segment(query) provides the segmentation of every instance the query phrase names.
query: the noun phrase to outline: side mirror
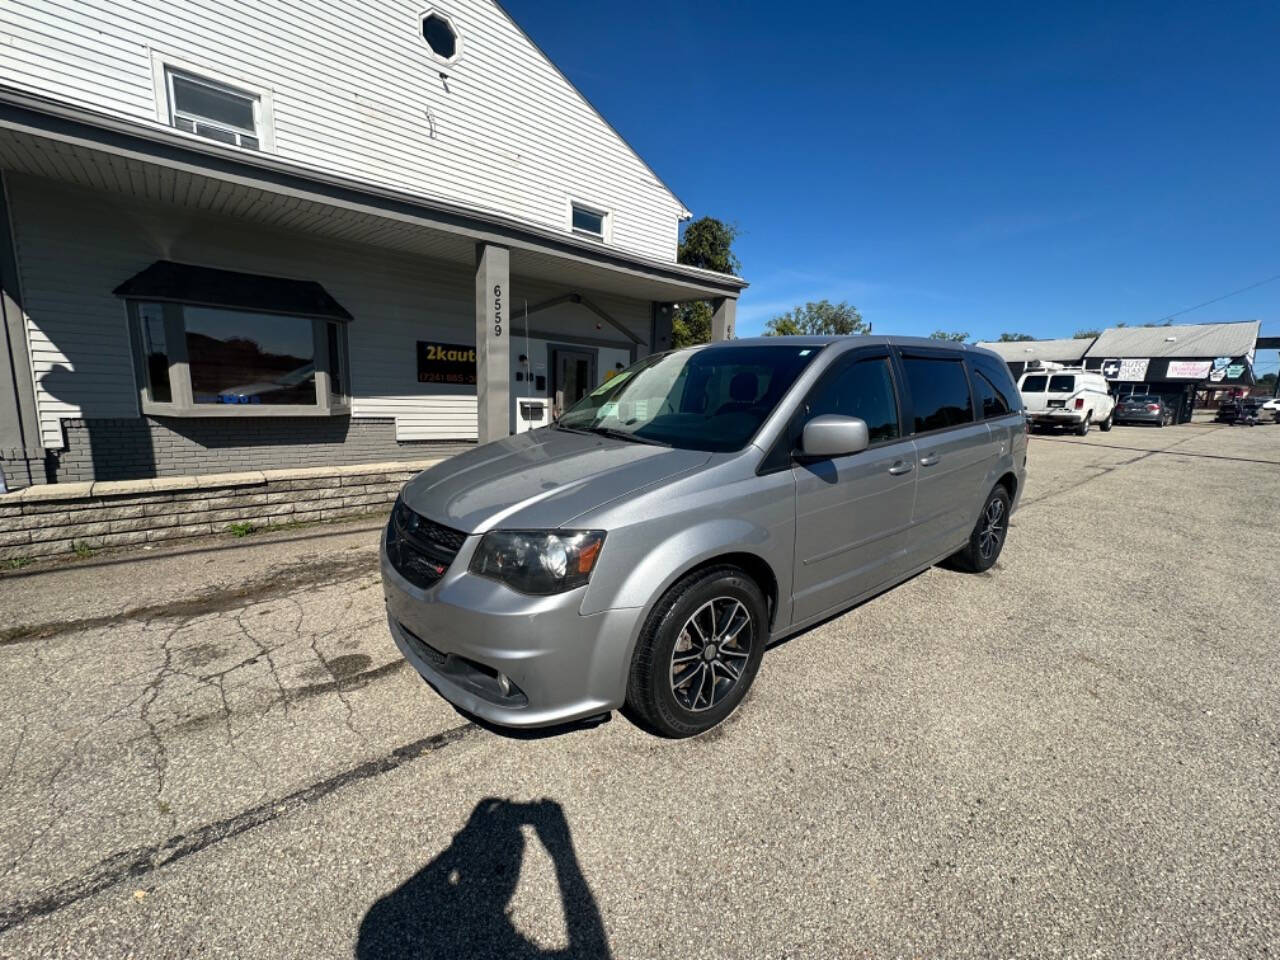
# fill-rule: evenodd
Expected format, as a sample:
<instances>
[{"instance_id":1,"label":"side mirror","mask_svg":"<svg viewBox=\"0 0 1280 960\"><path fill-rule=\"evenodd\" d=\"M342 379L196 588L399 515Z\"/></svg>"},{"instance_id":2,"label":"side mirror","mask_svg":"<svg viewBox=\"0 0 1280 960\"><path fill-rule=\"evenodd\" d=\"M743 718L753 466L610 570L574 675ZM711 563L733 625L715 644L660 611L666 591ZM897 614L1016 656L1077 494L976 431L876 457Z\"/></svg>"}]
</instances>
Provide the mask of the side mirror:
<instances>
[{"instance_id":1,"label":"side mirror","mask_svg":"<svg viewBox=\"0 0 1280 960\"><path fill-rule=\"evenodd\" d=\"M808 458L830 458L855 454L867 448L869 444L868 425L860 418L829 414L817 416L805 424L802 435L802 455Z\"/></svg>"}]
</instances>

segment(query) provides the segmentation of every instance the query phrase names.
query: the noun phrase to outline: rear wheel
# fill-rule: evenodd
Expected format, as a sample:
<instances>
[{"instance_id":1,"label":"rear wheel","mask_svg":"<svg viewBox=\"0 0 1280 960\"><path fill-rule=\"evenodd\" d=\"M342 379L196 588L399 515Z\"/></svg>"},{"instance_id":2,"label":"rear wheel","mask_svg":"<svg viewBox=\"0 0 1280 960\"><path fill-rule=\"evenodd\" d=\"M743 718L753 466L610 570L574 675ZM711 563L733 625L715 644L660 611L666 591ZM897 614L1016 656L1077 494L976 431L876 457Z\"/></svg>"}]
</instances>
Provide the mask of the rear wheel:
<instances>
[{"instance_id":1,"label":"rear wheel","mask_svg":"<svg viewBox=\"0 0 1280 960\"><path fill-rule=\"evenodd\" d=\"M966 546L950 559L958 567L969 572L982 572L994 565L1002 550L1007 534L1011 500L1008 490L1002 485L997 485L990 493Z\"/></svg>"},{"instance_id":2,"label":"rear wheel","mask_svg":"<svg viewBox=\"0 0 1280 960\"><path fill-rule=\"evenodd\" d=\"M1114 423L1114 410L1110 413L1109 413L1106 419L1100 423L1099 428L1104 432L1110 431Z\"/></svg>"},{"instance_id":3,"label":"rear wheel","mask_svg":"<svg viewBox=\"0 0 1280 960\"><path fill-rule=\"evenodd\" d=\"M1089 432L1091 424L1091 413L1086 413L1084 420L1076 427L1076 434L1082 437L1086 436Z\"/></svg>"},{"instance_id":4,"label":"rear wheel","mask_svg":"<svg viewBox=\"0 0 1280 960\"><path fill-rule=\"evenodd\" d=\"M639 640L628 679L627 702L640 719L656 733L672 738L694 736L714 727L728 717L743 700L759 669L768 635L768 608L759 586L741 570L729 565L693 573L671 587L652 611Z\"/></svg>"}]
</instances>

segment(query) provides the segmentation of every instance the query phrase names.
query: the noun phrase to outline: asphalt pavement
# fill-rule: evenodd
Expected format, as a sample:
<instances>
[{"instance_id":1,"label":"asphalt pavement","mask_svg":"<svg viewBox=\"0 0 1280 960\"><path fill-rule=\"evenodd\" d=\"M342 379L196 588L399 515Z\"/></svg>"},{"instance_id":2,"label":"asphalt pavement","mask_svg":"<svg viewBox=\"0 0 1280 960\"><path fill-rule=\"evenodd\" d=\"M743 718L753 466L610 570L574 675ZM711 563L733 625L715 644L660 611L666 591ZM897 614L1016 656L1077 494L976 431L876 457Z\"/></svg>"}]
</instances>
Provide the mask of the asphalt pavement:
<instances>
[{"instance_id":1,"label":"asphalt pavement","mask_svg":"<svg viewBox=\"0 0 1280 960\"><path fill-rule=\"evenodd\" d=\"M983 576L935 569L769 651L748 702L721 728L695 741L660 741L618 716L601 726L539 738L513 739L470 725L403 665L386 631L376 564L376 531L368 524L25 569L0 581L0 957L879 957L958 956L1255 957L1280 955L1280 427L1186 426L1032 438L1028 487L1001 562Z\"/></svg>"}]
</instances>

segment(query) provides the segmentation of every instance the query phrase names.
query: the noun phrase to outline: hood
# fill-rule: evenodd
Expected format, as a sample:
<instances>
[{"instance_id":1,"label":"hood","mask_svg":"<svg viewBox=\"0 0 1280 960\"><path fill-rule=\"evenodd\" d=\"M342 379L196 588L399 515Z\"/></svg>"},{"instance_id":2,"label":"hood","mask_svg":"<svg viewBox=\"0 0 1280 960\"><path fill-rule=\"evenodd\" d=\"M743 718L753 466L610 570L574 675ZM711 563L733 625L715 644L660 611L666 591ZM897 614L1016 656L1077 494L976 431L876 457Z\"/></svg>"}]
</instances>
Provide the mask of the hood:
<instances>
[{"instance_id":1,"label":"hood","mask_svg":"<svg viewBox=\"0 0 1280 960\"><path fill-rule=\"evenodd\" d=\"M431 467L407 483L402 495L409 508L439 523L471 534L495 527L549 529L565 526L575 517L666 478L706 464L712 456L708 452L668 448L548 428L544 428L480 446Z\"/></svg>"}]
</instances>

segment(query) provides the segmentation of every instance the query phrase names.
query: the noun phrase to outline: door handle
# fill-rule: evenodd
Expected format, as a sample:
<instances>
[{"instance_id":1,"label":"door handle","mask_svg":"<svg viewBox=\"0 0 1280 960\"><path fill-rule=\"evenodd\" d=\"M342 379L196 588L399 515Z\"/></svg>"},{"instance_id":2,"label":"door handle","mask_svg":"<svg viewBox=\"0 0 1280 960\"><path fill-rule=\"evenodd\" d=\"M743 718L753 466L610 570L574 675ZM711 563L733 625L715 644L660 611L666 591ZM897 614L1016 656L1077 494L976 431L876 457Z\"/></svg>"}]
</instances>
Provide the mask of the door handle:
<instances>
[{"instance_id":1,"label":"door handle","mask_svg":"<svg viewBox=\"0 0 1280 960\"><path fill-rule=\"evenodd\" d=\"M896 462L889 468L888 472L893 475L901 475L910 472L913 468L913 464L909 461L903 461L901 460Z\"/></svg>"},{"instance_id":2,"label":"door handle","mask_svg":"<svg viewBox=\"0 0 1280 960\"><path fill-rule=\"evenodd\" d=\"M937 464L941 459L940 455L936 454L930 454L920 458L920 462L921 466L931 466Z\"/></svg>"}]
</instances>

